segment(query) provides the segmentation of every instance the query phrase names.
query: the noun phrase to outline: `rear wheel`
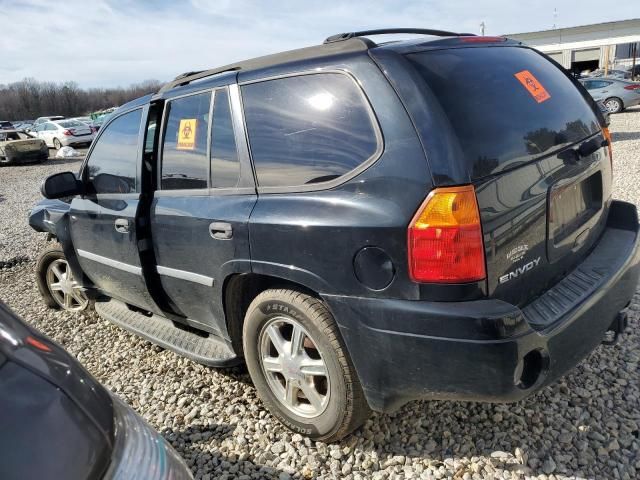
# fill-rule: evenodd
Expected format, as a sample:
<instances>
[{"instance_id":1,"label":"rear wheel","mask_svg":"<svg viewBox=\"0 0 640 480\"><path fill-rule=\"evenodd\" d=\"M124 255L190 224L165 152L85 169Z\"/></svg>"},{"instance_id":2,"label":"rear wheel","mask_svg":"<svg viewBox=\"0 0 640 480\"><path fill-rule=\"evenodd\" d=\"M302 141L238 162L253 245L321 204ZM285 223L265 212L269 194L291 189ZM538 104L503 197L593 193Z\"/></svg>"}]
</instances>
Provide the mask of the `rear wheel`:
<instances>
[{"instance_id":1,"label":"rear wheel","mask_svg":"<svg viewBox=\"0 0 640 480\"><path fill-rule=\"evenodd\" d=\"M248 308L243 329L243 346L248 369L261 399L274 416L290 429L315 439L330 442L339 440L361 425L371 414L353 366L342 343L337 327L330 313L321 301L306 294L291 290L273 289L260 293Z\"/></svg>"},{"instance_id":2,"label":"rear wheel","mask_svg":"<svg viewBox=\"0 0 640 480\"><path fill-rule=\"evenodd\" d=\"M605 100L604 103L609 113L618 113L622 111L623 109L623 103L621 99L616 97L612 97Z\"/></svg>"},{"instance_id":3,"label":"rear wheel","mask_svg":"<svg viewBox=\"0 0 640 480\"><path fill-rule=\"evenodd\" d=\"M45 303L51 308L62 309L69 311L81 311L91 307L93 302L89 299L75 279L70 268L60 245L56 244L48 248L39 256L36 267L36 277L39 290Z\"/></svg>"},{"instance_id":4,"label":"rear wheel","mask_svg":"<svg viewBox=\"0 0 640 480\"><path fill-rule=\"evenodd\" d=\"M62 148L62 145L60 141L56 138L53 139L53 144L55 149L58 150Z\"/></svg>"}]
</instances>

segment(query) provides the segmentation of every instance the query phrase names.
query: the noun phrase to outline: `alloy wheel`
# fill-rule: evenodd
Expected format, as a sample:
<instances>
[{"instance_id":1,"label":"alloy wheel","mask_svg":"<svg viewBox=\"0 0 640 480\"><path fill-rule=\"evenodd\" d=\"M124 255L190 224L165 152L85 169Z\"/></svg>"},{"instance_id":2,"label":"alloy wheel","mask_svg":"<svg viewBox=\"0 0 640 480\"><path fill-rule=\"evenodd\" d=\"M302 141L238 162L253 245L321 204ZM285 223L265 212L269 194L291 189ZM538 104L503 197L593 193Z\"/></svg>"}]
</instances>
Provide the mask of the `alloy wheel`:
<instances>
[{"instance_id":1,"label":"alloy wheel","mask_svg":"<svg viewBox=\"0 0 640 480\"><path fill-rule=\"evenodd\" d=\"M58 305L65 310L72 311L80 311L85 309L90 301L74 278L70 268L66 260L62 259L56 259L47 267L46 276L46 284L52 296Z\"/></svg>"},{"instance_id":2,"label":"alloy wheel","mask_svg":"<svg viewBox=\"0 0 640 480\"><path fill-rule=\"evenodd\" d=\"M617 113L620 109L620 102L616 99L609 99L605 104L605 105L607 109L610 113Z\"/></svg>"},{"instance_id":3,"label":"alloy wheel","mask_svg":"<svg viewBox=\"0 0 640 480\"><path fill-rule=\"evenodd\" d=\"M322 414L328 405L330 396L330 381L327 367L313 339L301 324L293 318L285 316L278 316L269 320L261 330L258 341L261 366L268 385L278 401L292 413L305 418L313 418Z\"/></svg>"}]
</instances>

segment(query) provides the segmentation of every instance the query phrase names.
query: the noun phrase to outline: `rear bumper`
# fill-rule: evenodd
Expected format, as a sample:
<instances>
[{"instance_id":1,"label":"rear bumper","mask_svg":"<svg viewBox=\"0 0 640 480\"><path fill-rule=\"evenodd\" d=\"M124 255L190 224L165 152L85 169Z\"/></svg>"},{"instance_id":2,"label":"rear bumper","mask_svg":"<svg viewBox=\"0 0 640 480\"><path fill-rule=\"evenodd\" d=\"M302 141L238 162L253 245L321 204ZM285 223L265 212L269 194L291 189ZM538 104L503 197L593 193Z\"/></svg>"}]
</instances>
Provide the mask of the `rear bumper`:
<instances>
[{"instance_id":1,"label":"rear bumper","mask_svg":"<svg viewBox=\"0 0 640 480\"><path fill-rule=\"evenodd\" d=\"M84 136L68 136L60 138L60 141L63 146L75 146L84 144L89 145L93 141L95 134Z\"/></svg>"},{"instance_id":2,"label":"rear bumper","mask_svg":"<svg viewBox=\"0 0 640 480\"><path fill-rule=\"evenodd\" d=\"M378 411L393 411L408 401L418 399L447 399L501 402L517 401L554 381L571 369L601 343L606 332L622 310L626 308L634 294L640 273L640 242L637 213L634 205L616 201L612 203L607 226L599 242L588 257L569 275L533 302L522 309L499 300L491 299L466 302L432 302L329 296L324 297L336 319L371 407Z\"/></svg>"}]
</instances>

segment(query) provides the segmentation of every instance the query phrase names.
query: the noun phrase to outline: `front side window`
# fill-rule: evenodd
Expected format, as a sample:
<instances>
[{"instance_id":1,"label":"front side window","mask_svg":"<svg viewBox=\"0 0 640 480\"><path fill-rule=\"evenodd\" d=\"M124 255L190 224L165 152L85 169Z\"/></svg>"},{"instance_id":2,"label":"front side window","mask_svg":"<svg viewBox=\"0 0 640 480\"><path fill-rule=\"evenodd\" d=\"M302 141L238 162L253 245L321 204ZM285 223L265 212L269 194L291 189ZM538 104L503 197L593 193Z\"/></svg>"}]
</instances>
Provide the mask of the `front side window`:
<instances>
[{"instance_id":1,"label":"front side window","mask_svg":"<svg viewBox=\"0 0 640 480\"><path fill-rule=\"evenodd\" d=\"M142 111L139 109L123 115L117 118L105 127L103 132L97 140L87 164L87 193L92 194L121 193L131 193L136 191L136 179L139 133Z\"/></svg>"},{"instance_id":2,"label":"front side window","mask_svg":"<svg viewBox=\"0 0 640 480\"><path fill-rule=\"evenodd\" d=\"M228 90L225 88L216 91L214 99L214 107L212 131L211 156L211 186L214 188L226 188L235 187L238 183L240 171L240 165L236 145L230 107Z\"/></svg>"},{"instance_id":3,"label":"front side window","mask_svg":"<svg viewBox=\"0 0 640 480\"><path fill-rule=\"evenodd\" d=\"M181 189L196 189L208 187L209 162L207 146L211 92L207 92L183 97L170 101L167 106L163 148L162 153L161 182L161 188L166 190Z\"/></svg>"},{"instance_id":4,"label":"front side window","mask_svg":"<svg viewBox=\"0 0 640 480\"><path fill-rule=\"evenodd\" d=\"M347 75L335 73L296 76L253 83L242 87L243 102L250 145L259 186L294 186L311 185L336 179L351 171L372 157L377 150L378 142L369 106L356 83Z\"/></svg>"}]
</instances>

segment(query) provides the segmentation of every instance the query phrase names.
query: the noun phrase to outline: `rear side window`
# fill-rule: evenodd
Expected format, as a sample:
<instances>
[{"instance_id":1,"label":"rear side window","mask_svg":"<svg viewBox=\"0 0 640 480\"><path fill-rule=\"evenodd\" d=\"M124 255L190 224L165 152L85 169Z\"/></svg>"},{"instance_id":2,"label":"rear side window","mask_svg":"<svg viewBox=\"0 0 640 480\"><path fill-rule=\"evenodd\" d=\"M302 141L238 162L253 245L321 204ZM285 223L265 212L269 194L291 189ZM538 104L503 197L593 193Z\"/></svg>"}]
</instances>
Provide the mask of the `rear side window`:
<instances>
[{"instance_id":1,"label":"rear side window","mask_svg":"<svg viewBox=\"0 0 640 480\"><path fill-rule=\"evenodd\" d=\"M209 115L211 96L211 92L207 92L183 97L170 101L167 106L166 122L162 155L161 178L161 188L166 190L177 189L195 189L208 187L209 162L207 145L208 140Z\"/></svg>"},{"instance_id":2,"label":"rear side window","mask_svg":"<svg viewBox=\"0 0 640 480\"><path fill-rule=\"evenodd\" d=\"M478 47L437 50L406 55L438 99L462 148L464 159L475 179L527 162L561 147L577 142L599 130L597 117L577 88L559 69L539 54L528 48L512 47Z\"/></svg>"},{"instance_id":3,"label":"rear side window","mask_svg":"<svg viewBox=\"0 0 640 480\"><path fill-rule=\"evenodd\" d=\"M300 186L333 180L351 171L372 157L377 150L378 143L370 107L356 83L346 75L329 73L304 75L260 82L243 86L242 90L245 118L258 184L263 187Z\"/></svg>"},{"instance_id":4,"label":"rear side window","mask_svg":"<svg viewBox=\"0 0 640 480\"><path fill-rule=\"evenodd\" d=\"M142 111L139 109L122 115L107 125L94 146L87 164L87 189L89 194L131 193L136 191L136 179L139 131Z\"/></svg>"}]
</instances>

